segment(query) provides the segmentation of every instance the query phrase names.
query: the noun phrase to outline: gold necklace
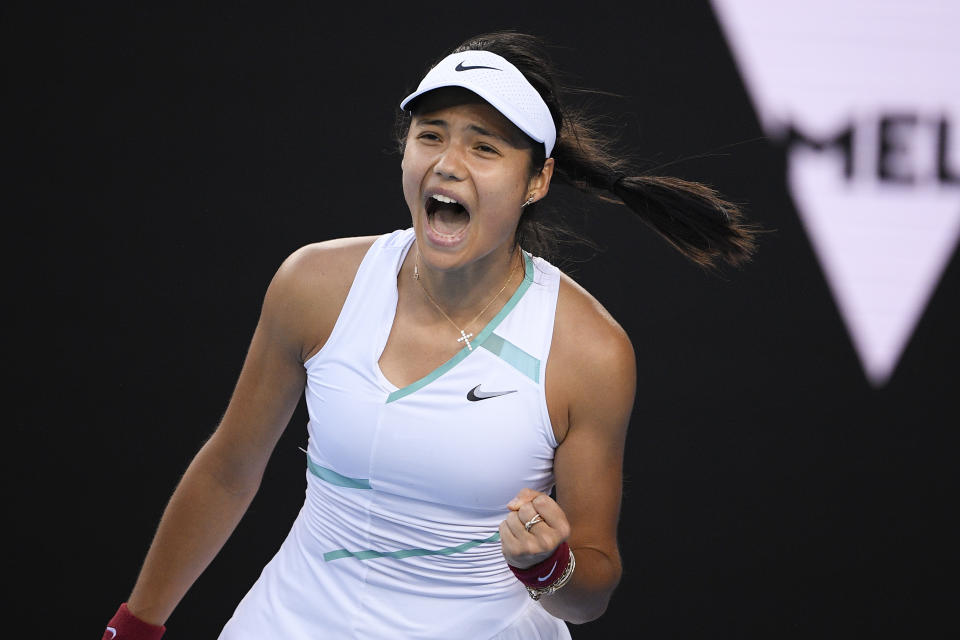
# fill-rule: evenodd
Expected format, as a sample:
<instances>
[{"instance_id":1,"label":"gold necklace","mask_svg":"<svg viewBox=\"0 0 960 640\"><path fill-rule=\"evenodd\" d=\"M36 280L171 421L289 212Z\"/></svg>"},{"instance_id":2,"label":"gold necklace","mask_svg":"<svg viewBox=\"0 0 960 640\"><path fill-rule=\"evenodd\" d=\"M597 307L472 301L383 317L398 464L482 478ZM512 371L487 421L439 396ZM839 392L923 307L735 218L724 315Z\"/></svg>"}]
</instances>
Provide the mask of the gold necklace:
<instances>
[{"instance_id":1,"label":"gold necklace","mask_svg":"<svg viewBox=\"0 0 960 640\"><path fill-rule=\"evenodd\" d=\"M457 339L457 343L464 343L470 352L472 347L470 340L475 334L467 332L453 321L433 298L428 291L421 280L418 267L419 259L419 251L417 251L415 261L413 278L418 282L426 297L437 309L459 332L461 337ZM503 285L497 293L472 320L463 326L467 329L481 316L504 291L512 278L515 268L511 268Z\"/></svg>"}]
</instances>

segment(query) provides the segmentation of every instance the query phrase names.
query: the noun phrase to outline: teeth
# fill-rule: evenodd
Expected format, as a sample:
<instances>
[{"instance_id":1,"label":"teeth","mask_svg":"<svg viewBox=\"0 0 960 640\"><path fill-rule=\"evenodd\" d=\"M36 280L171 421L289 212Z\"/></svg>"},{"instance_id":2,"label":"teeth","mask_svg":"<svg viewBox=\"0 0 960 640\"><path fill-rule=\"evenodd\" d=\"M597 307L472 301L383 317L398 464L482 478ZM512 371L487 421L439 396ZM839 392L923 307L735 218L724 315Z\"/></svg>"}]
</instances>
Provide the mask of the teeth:
<instances>
[{"instance_id":1,"label":"teeth","mask_svg":"<svg viewBox=\"0 0 960 640\"><path fill-rule=\"evenodd\" d=\"M436 200L443 203L452 204L460 204L455 200L440 194L435 194L430 197Z\"/></svg>"}]
</instances>

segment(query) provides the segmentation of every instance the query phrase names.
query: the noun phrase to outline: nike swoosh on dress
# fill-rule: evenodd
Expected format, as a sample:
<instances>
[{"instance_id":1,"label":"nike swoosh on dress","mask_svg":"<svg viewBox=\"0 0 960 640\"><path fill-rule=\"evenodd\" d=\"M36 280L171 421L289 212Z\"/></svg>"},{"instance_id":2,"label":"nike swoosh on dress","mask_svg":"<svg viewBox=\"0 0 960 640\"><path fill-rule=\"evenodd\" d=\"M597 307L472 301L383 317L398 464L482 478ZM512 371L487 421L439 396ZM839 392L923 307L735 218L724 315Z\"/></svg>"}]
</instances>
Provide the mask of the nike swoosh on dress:
<instances>
[{"instance_id":1,"label":"nike swoosh on dress","mask_svg":"<svg viewBox=\"0 0 960 640\"><path fill-rule=\"evenodd\" d=\"M466 397L470 401L478 401L500 396L516 392L517 390L487 392L479 390L482 383L474 387L473 389L469 390Z\"/></svg>"}]
</instances>

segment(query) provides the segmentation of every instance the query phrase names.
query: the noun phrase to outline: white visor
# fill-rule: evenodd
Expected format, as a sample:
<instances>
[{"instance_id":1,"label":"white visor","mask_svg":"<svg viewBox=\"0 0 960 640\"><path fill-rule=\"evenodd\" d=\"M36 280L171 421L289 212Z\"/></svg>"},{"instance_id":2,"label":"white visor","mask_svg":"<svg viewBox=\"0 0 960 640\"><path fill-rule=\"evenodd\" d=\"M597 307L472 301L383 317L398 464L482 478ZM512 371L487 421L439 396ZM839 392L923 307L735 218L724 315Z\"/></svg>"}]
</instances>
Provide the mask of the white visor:
<instances>
[{"instance_id":1,"label":"white visor","mask_svg":"<svg viewBox=\"0 0 960 640\"><path fill-rule=\"evenodd\" d=\"M530 137L544 145L546 158L550 156L556 140L556 130L549 109L540 95L513 64L495 53L479 50L470 50L447 56L428 72L415 91L401 102L400 108L404 110L411 101L425 93L438 88L455 86L467 89L481 97Z\"/></svg>"}]
</instances>

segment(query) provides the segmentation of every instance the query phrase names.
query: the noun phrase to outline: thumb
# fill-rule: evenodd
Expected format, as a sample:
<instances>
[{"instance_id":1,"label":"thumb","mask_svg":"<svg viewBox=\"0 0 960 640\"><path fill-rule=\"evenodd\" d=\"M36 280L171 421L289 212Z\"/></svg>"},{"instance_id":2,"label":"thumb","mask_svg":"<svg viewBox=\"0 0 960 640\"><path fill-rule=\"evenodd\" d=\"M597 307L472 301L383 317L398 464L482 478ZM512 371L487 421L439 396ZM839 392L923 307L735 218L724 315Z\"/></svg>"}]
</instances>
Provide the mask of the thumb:
<instances>
[{"instance_id":1,"label":"thumb","mask_svg":"<svg viewBox=\"0 0 960 640\"><path fill-rule=\"evenodd\" d=\"M517 494L506 506L512 511L517 511L524 503L531 502L541 493L529 488L522 488Z\"/></svg>"}]
</instances>

